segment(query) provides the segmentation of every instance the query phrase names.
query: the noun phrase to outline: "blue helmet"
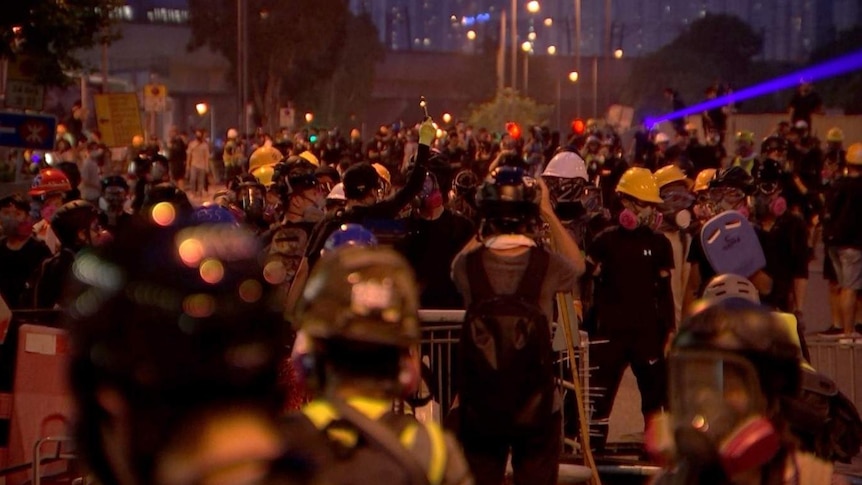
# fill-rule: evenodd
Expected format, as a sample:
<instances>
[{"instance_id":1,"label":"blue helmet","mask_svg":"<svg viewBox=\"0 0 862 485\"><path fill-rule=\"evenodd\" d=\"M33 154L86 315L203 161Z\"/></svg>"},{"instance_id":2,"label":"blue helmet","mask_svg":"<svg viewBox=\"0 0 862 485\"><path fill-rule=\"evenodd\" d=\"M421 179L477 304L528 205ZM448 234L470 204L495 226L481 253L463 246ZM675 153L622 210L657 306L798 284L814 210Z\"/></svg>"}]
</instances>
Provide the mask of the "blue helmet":
<instances>
[{"instance_id":1,"label":"blue helmet","mask_svg":"<svg viewBox=\"0 0 862 485\"><path fill-rule=\"evenodd\" d=\"M230 210L220 205L213 203L197 207L192 214L192 222L198 224L207 224L212 223L216 224L221 223L238 225L237 219L235 216Z\"/></svg>"},{"instance_id":2,"label":"blue helmet","mask_svg":"<svg viewBox=\"0 0 862 485\"><path fill-rule=\"evenodd\" d=\"M334 251L336 249L345 246L360 246L364 247L371 246L377 246L378 242L374 234L360 224L350 223L343 224L328 237L324 244L323 253Z\"/></svg>"}]
</instances>

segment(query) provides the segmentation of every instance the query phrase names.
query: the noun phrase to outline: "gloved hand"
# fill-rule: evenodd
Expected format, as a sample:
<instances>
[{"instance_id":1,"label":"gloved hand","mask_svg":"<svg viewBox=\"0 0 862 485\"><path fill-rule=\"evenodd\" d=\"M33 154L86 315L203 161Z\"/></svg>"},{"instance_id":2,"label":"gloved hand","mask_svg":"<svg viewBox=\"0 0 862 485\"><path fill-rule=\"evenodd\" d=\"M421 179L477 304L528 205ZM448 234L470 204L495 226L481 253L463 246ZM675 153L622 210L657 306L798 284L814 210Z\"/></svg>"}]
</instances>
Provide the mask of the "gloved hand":
<instances>
[{"instance_id":1,"label":"gloved hand","mask_svg":"<svg viewBox=\"0 0 862 485\"><path fill-rule=\"evenodd\" d=\"M430 146L435 137L436 137L437 131L430 117L429 117L420 125L419 132L419 143L423 145Z\"/></svg>"}]
</instances>

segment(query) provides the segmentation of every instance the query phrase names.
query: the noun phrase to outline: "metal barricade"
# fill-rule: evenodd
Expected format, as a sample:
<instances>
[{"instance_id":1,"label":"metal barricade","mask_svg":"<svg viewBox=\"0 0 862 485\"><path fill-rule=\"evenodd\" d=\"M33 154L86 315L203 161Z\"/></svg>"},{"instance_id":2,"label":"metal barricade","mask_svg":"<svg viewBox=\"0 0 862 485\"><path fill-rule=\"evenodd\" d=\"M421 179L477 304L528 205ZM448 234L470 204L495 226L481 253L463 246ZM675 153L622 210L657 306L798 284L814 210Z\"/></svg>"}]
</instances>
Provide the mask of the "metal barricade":
<instances>
[{"instance_id":1,"label":"metal barricade","mask_svg":"<svg viewBox=\"0 0 862 485\"><path fill-rule=\"evenodd\" d=\"M839 388L854 404L858 410L862 410L862 369L858 366L862 365L862 341L858 340L846 342L841 340L816 338L807 341L810 354L810 362L813 367L835 381Z\"/></svg>"}]
</instances>

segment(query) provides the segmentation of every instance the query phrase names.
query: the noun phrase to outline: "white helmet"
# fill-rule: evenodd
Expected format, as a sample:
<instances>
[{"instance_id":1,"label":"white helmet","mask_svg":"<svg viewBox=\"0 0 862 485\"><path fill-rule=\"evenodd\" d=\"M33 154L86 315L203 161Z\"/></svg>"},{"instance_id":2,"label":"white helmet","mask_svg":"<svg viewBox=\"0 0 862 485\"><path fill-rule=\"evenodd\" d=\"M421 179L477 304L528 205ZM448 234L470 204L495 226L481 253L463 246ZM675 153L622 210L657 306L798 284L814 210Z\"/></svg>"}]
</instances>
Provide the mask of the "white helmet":
<instances>
[{"instance_id":1,"label":"white helmet","mask_svg":"<svg viewBox=\"0 0 862 485\"><path fill-rule=\"evenodd\" d=\"M760 299L758 291L752 283L747 279L741 276L727 273L719 275L711 279L704 290L703 299L712 302L721 301L732 298L738 298L745 299L758 304L760 303Z\"/></svg>"},{"instance_id":2,"label":"white helmet","mask_svg":"<svg viewBox=\"0 0 862 485\"><path fill-rule=\"evenodd\" d=\"M544 177L555 177L571 179L576 178L581 178L588 181L588 174L584 160L577 153L570 151L561 151L555 155L548 163L542 175Z\"/></svg>"},{"instance_id":3,"label":"white helmet","mask_svg":"<svg viewBox=\"0 0 862 485\"><path fill-rule=\"evenodd\" d=\"M325 199L329 200L346 200L343 183L335 184Z\"/></svg>"},{"instance_id":4,"label":"white helmet","mask_svg":"<svg viewBox=\"0 0 862 485\"><path fill-rule=\"evenodd\" d=\"M239 137L238 136L238 131L234 128L230 128L227 132L227 138L231 139Z\"/></svg>"},{"instance_id":5,"label":"white helmet","mask_svg":"<svg viewBox=\"0 0 862 485\"><path fill-rule=\"evenodd\" d=\"M664 143L669 143L670 139L668 135L662 132L660 132L656 135L655 140L656 145L657 144Z\"/></svg>"}]
</instances>

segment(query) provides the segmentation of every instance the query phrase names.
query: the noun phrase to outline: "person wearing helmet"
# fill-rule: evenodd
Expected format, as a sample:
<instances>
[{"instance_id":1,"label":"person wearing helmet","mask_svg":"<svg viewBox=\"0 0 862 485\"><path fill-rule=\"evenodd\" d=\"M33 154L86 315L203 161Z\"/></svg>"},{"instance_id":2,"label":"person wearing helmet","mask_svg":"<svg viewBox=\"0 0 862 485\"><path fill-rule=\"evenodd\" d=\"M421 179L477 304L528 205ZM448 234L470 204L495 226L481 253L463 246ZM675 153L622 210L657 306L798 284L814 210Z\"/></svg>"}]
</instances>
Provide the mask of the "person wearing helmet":
<instances>
[{"instance_id":1,"label":"person wearing helmet","mask_svg":"<svg viewBox=\"0 0 862 485\"><path fill-rule=\"evenodd\" d=\"M343 183L340 182L335 184L332 189L326 197L325 210L326 215L331 217L335 213L344 209L346 205L347 201L344 191Z\"/></svg>"},{"instance_id":2,"label":"person wearing helmet","mask_svg":"<svg viewBox=\"0 0 862 485\"><path fill-rule=\"evenodd\" d=\"M182 221L164 226L137 220L133 229L120 235L112 245L78 256L81 270L75 272L69 291L73 297L64 314L70 333L70 383L77 420L74 434L78 452L98 482L125 485L152 483L176 485L196 483L298 483L282 459L283 445L279 420L283 394L277 383L278 366L283 354L283 322L278 301L265 280L264 272L256 259L255 236L235 226L210 221L194 225ZM276 470L287 474L276 479Z\"/></svg>"},{"instance_id":3,"label":"person wearing helmet","mask_svg":"<svg viewBox=\"0 0 862 485\"><path fill-rule=\"evenodd\" d=\"M862 224L859 217L862 210L862 143L854 143L848 147L845 161L846 167L846 175L835 183L827 198L824 226L824 240L837 277L837 285L840 289L838 303L842 331L844 337L862 338L859 332L854 327L858 292L862 287Z\"/></svg>"},{"instance_id":4,"label":"person wearing helmet","mask_svg":"<svg viewBox=\"0 0 862 485\"><path fill-rule=\"evenodd\" d=\"M241 154L238 139L238 131L234 128L227 129L226 137L227 139L224 145L222 157L223 159L225 170L225 179L226 181L231 179L241 171L241 167L240 163L241 159Z\"/></svg>"},{"instance_id":5,"label":"person wearing helmet","mask_svg":"<svg viewBox=\"0 0 862 485\"><path fill-rule=\"evenodd\" d=\"M262 236L266 259L282 266L284 276L279 282L286 290L291 285L306 251L310 235L317 222L323 219L323 209L325 193L316 175L316 167L304 159L297 157L291 157L276 166L276 174L273 187L280 198L283 216L270 227Z\"/></svg>"},{"instance_id":6,"label":"person wearing helmet","mask_svg":"<svg viewBox=\"0 0 862 485\"><path fill-rule=\"evenodd\" d=\"M530 483L544 484L556 483L558 459L561 448L559 399L554 399L553 385L545 386L553 380L553 369L538 366L550 352L549 340L555 295L559 292L572 293L577 289L577 279L584 271L584 261L579 248L554 213L549 193L543 182L527 176L522 168L504 165L492 172L479 189L477 202L481 218L478 240L468 244L452 263L452 277L468 310L461 342L461 358L466 360L464 348L474 349L472 364L462 364L458 418L459 436L478 484L500 483L505 470L507 457L511 447L516 484L529 477ZM500 300L516 301L529 306L516 316L534 328L524 348L535 349L536 360L529 359L532 373L527 384L521 377L509 376L503 381L498 375L491 379L483 378L489 367L513 370L511 359L488 366L478 356L478 347L465 338L469 322L492 321L498 326L515 315L497 313ZM495 404L488 401L501 392L520 397L504 404L511 411L502 414L491 408ZM542 222L548 223L556 250L552 252L538 244ZM511 349L510 333L496 334L494 346ZM512 413L525 417L517 423L512 422ZM536 405L527 409L524 399Z\"/></svg>"},{"instance_id":7,"label":"person wearing helmet","mask_svg":"<svg viewBox=\"0 0 862 485\"><path fill-rule=\"evenodd\" d=\"M110 234L102 228L99 218L98 208L88 202L81 200L65 203L53 216L51 222L51 226L61 244L60 250L50 258L44 261L35 280L34 295L34 308L52 308L56 305L61 303L61 299L63 286L72 269L72 265L77 254L86 247L97 247L104 244L111 239Z\"/></svg>"},{"instance_id":8,"label":"person wearing helmet","mask_svg":"<svg viewBox=\"0 0 862 485\"><path fill-rule=\"evenodd\" d=\"M114 175L106 177L101 180L101 196L98 203L99 210L105 215L105 228L115 235L127 225L133 217L127 206L129 199L129 185L123 177L118 175Z\"/></svg>"},{"instance_id":9,"label":"person wearing helmet","mask_svg":"<svg viewBox=\"0 0 862 485\"><path fill-rule=\"evenodd\" d=\"M724 170L717 170L709 182L705 194L698 196L697 212L699 218L704 222L726 211L733 210L738 212L748 219L752 218L752 196L757 190L754 178L741 167L731 167ZM694 303L703 293L705 286L716 273L705 254L700 237L693 237L687 260L691 265L683 308L683 315L690 314ZM752 275L746 275L756 286L763 295L769 294L772 288L772 280L765 271L761 270Z\"/></svg>"},{"instance_id":10,"label":"person wearing helmet","mask_svg":"<svg viewBox=\"0 0 862 485\"><path fill-rule=\"evenodd\" d=\"M676 165L668 165L657 170L654 175L663 202L657 207L662 215L662 222L657 229L670 241L673 254L674 265L670 272L670 283L673 295L675 312L674 325L678 326L681 321L681 317L685 290L690 269L690 264L686 261L691 238L690 229L697 224L693 219L692 208L696 199L689 189L690 181L683 172Z\"/></svg>"},{"instance_id":11,"label":"person wearing helmet","mask_svg":"<svg viewBox=\"0 0 862 485\"><path fill-rule=\"evenodd\" d=\"M51 256L51 252L45 244L34 237L32 229L33 224L30 214L30 204L22 194L13 194L0 199L0 269L0 299L12 309L22 308L31 306L25 295L28 289L28 280L39 268L44 260Z\"/></svg>"},{"instance_id":12,"label":"person wearing helmet","mask_svg":"<svg viewBox=\"0 0 862 485\"><path fill-rule=\"evenodd\" d=\"M601 353L591 356L591 364L598 368L592 375L591 384L604 389L602 395L594 400L593 433L599 437L590 444L597 449L603 449L607 439L609 415L625 368L631 366L641 392L642 411L645 417L662 408L665 400L665 347L675 328L674 303L670 282L670 271L675 268L671 243L662 235L655 232L662 218L658 208L663 202L654 175L646 169L635 167L624 173L616 188L624 210L618 215L619 225L602 232L590 247L587 257L588 264L595 281L595 306L594 319L591 323L591 340L608 340Z\"/></svg>"},{"instance_id":13,"label":"person wearing helmet","mask_svg":"<svg viewBox=\"0 0 862 485\"><path fill-rule=\"evenodd\" d=\"M576 151L561 150L551 158L542 174L542 179L548 188L550 197L555 213L581 248L587 248L597 234L607 225L602 203L602 194L600 188L589 182L589 173L585 162Z\"/></svg>"},{"instance_id":14,"label":"person wearing helmet","mask_svg":"<svg viewBox=\"0 0 862 485\"><path fill-rule=\"evenodd\" d=\"M777 161L766 159L755 173L755 182L757 189L753 198L753 222L766 259L766 266L764 270L773 280L772 291L761 299L764 303L780 311L800 315L804 306L808 277L808 250L806 224L801 218L788 211L787 202L784 197L783 170Z\"/></svg>"},{"instance_id":15,"label":"person wearing helmet","mask_svg":"<svg viewBox=\"0 0 862 485\"><path fill-rule=\"evenodd\" d=\"M454 176L447 207L451 210L462 215L470 220L475 224L478 224L478 211L476 206L475 197L480 181L477 175L471 169L463 169Z\"/></svg>"},{"instance_id":16,"label":"person wearing helmet","mask_svg":"<svg viewBox=\"0 0 862 485\"><path fill-rule=\"evenodd\" d=\"M33 226L33 231L37 239L45 243L53 253L57 253L61 245L55 234L51 229L50 222L54 214L63 204L67 193L72 190L72 186L66 174L58 169L48 169L40 171L32 181L31 188L28 193L31 198L31 213L37 222Z\"/></svg>"},{"instance_id":17,"label":"person wearing helmet","mask_svg":"<svg viewBox=\"0 0 862 485\"><path fill-rule=\"evenodd\" d=\"M731 166L739 166L746 170L748 173L752 173L756 167L758 160L757 155L754 149L754 132L742 130L736 133L735 139L736 143L736 154L732 162Z\"/></svg>"},{"instance_id":18,"label":"person wearing helmet","mask_svg":"<svg viewBox=\"0 0 862 485\"><path fill-rule=\"evenodd\" d=\"M342 247L324 256L315 268L295 313L294 323L305 344L296 363L317 396L299 412L289 415L284 426L288 453L309 464L317 483L348 483L373 475L381 483L416 483L464 485L473 483L463 457L454 440L435 423L419 423L412 416L392 413L392 400L411 392L419 380L414 348L419 344L418 295L410 267L398 254L388 248Z\"/></svg>"},{"instance_id":19,"label":"person wearing helmet","mask_svg":"<svg viewBox=\"0 0 862 485\"><path fill-rule=\"evenodd\" d=\"M459 293L450 276L450 270L454 258L475 234L475 228L472 222L464 216L451 210L446 206L442 190L436 176L429 170L422 189L416 199L409 223L410 229L403 246L403 253L415 271L420 292L420 304L422 308L435 309L459 309L463 307L463 302Z\"/></svg>"},{"instance_id":20,"label":"person wearing helmet","mask_svg":"<svg viewBox=\"0 0 862 485\"><path fill-rule=\"evenodd\" d=\"M797 396L800 379L800 357L798 347L778 316L745 298L736 297L702 304L698 312L685 322L674 342L669 358L669 411L650 422L646 448L660 460L666 462L665 471L656 480L657 484L806 483L847 483L834 474L832 465L798 448L795 439L786 434L787 420L782 408L783 401Z\"/></svg>"}]
</instances>

